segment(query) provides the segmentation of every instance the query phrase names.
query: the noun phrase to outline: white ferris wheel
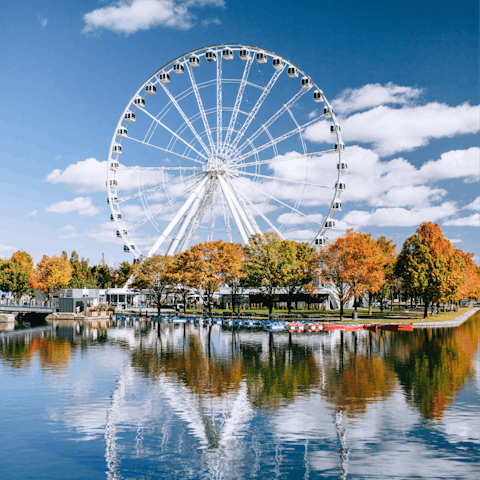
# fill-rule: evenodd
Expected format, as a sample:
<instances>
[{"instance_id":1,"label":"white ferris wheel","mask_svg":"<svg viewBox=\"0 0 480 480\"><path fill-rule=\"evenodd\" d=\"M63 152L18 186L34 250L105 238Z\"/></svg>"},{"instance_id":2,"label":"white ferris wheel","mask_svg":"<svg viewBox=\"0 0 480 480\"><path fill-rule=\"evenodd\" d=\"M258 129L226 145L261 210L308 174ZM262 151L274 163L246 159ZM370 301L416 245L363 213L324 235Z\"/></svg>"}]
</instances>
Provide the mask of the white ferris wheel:
<instances>
[{"instance_id":1,"label":"white ferris wheel","mask_svg":"<svg viewBox=\"0 0 480 480\"><path fill-rule=\"evenodd\" d=\"M124 240L124 251L133 253L136 259L162 252L173 254L186 249L193 243L221 239L246 244L250 235L266 231L276 232L282 237L309 241L312 246L325 245L327 230L335 228L334 213L341 209L340 195L345 189L343 175L347 169L340 129L331 106L314 81L290 61L270 51L252 46L229 44L202 48L178 57L158 70L141 86L128 103L113 134L108 161L107 185L111 219L116 225L116 235Z\"/></svg>"}]
</instances>

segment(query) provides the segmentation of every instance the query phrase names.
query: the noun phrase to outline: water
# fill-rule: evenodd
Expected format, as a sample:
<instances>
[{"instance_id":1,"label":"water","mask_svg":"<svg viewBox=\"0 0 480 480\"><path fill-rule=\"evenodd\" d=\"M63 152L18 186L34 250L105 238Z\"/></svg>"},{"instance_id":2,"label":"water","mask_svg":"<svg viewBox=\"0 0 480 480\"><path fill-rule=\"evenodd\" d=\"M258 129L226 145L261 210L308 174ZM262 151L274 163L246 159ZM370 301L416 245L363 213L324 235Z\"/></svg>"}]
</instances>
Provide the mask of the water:
<instances>
[{"instance_id":1,"label":"water","mask_svg":"<svg viewBox=\"0 0 480 480\"><path fill-rule=\"evenodd\" d=\"M480 429L480 317L478 313L459 328L418 330L411 332L330 332L292 335L228 330L219 326L161 325L145 322L119 326L106 323L66 324L0 334L0 478L11 479L178 479L241 479L246 478L321 479L480 479L479 459Z\"/></svg>"}]
</instances>

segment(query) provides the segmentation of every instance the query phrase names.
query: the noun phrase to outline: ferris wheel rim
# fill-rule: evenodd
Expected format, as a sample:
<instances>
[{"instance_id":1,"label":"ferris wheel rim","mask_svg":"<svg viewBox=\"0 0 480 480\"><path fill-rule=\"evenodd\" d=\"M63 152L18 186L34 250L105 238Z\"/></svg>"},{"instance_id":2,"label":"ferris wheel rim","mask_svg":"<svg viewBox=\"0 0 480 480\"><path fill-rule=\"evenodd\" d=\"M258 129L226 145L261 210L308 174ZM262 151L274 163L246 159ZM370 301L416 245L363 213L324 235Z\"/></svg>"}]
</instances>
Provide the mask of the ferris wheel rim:
<instances>
[{"instance_id":1,"label":"ferris wheel rim","mask_svg":"<svg viewBox=\"0 0 480 480\"><path fill-rule=\"evenodd\" d=\"M117 192L117 188L111 188L111 184L112 176L110 166L112 159L112 150L113 146L116 142L117 134L118 129L122 126L124 116L129 110L134 112L140 109L136 106L132 109L135 100L146 86L157 76L162 72L171 73L175 64L183 61L187 68L191 68L187 60L187 56L196 55L203 58L209 50L216 49L217 53L221 49L229 48L233 50L239 50L243 48L247 49L254 55L259 52L264 52L268 56L281 59L284 64L282 70L288 66L293 67L301 74L309 79L311 86L308 90L315 89L320 90L315 82L301 69L295 64L281 55L267 49L256 46L244 44L217 44L196 49L183 54L170 61L154 72L140 87L131 98L122 114L112 137L109 153L107 171L107 185L108 197L111 213L117 227L117 232L120 231L122 239L133 247L133 253L136 259L142 256L141 252L130 237L123 228L124 224L117 217L114 205L118 205L123 202L116 203L114 198L118 198ZM316 238L324 235L327 228L325 222L326 219L333 219L334 214L333 203L338 200L342 191L338 189L343 173L339 166L342 158L341 150L339 153L339 160L337 164L338 171L337 180L334 197L331 203L327 214L323 220L323 224L318 232L309 244L313 246ZM325 96L322 101L328 106L330 113L330 117L335 127L338 125L334 112ZM336 129L336 134L337 142L341 147L343 144L340 129ZM197 151L197 159L188 158L189 160L198 161L198 163L203 163L197 160L199 156L206 158ZM169 107L164 115L174 106L167 103L162 111ZM301 198L299 195L295 207L287 206L293 212ZM288 108L286 109L296 124L296 119ZM249 85L262 89L262 87L248 82ZM220 65L221 54L220 54L216 65ZM182 95L193 87L190 87L180 94ZM220 109L222 113L226 108L222 105ZM163 85L156 77L156 83ZM302 131L299 131L300 135L303 142ZM118 163L118 152L115 159ZM306 148L303 155L307 155ZM191 151L191 145L187 145L186 148L190 147ZM218 114L218 102L217 104L217 116ZM185 94L189 96L192 92ZM147 208L145 211L148 217ZM217 140L219 133L217 130ZM138 195L142 197L142 192ZM118 206L118 211L122 210ZM281 231L285 223L280 228ZM247 142L244 141L241 146ZM215 79L210 82L214 83ZM180 126L184 127L185 123ZM210 130L214 131L215 127ZM170 142L172 141L173 137L171 137ZM237 134L236 138L240 138ZM178 154L174 152L168 152L171 153ZM161 184L158 188L162 188ZM255 118L253 117L250 123ZM225 128L222 125L222 130ZM205 132L208 130L205 127ZM113 174L113 179L116 177ZM187 193L185 192L182 197ZM218 77L216 81L218 82ZM297 127L299 127L297 122Z\"/></svg>"}]
</instances>

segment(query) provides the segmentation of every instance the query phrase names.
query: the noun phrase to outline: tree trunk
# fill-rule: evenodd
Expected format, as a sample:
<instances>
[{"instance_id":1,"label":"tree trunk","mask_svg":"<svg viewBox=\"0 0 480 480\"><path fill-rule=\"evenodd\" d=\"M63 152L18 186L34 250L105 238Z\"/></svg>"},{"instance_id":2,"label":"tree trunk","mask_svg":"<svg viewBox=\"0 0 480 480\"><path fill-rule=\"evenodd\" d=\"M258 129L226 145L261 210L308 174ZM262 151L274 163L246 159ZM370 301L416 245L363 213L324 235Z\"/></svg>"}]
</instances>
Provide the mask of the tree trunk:
<instances>
[{"instance_id":1,"label":"tree trunk","mask_svg":"<svg viewBox=\"0 0 480 480\"><path fill-rule=\"evenodd\" d=\"M341 301L339 298L340 306L340 321L343 321L343 315L344 315L343 311L344 301L342 297Z\"/></svg>"},{"instance_id":2,"label":"tree trunk","mask_svg":"<svg viewBox=\"0 0 480 480\"><path fill-rule=\"evenodd\" d=\"M395 290L391 289L391 311L393 311L394 303L394 291Z\"/></svg>"},{"instance_id":3,"label":"tree trunk","mask_svg":"<svg viewBox=\"0 0 480 480\"><path fill-rule=\"evenodd\" d=\"M368 295L369 295L368 299L369 303L369 316L372 316L372 298L373 296L371 292L369 292Z\"/></svg>"},{"instance_id":4,"label":"tree trunk","mask_svg":"<svg viewBox=\"0 0 480 480\"><path fill-rule=\"evenodd\" d=\"M290 316L291 312L291 296L290 291L287 296L287 303L288 313Z\"/></svg>"},{"instance_id":5,"label":"tree trunk","mask_svg":"<svg viewBox=\"0 0 480 480\"><path fill-rule=\"evenodd\" d=\"M274 298L273 294L271 294L268 299L268 304L269 314L272 314L274 302Z\"/></svg>"},{"instance_id":6,"label":"tree trunk","mask_svg":"<svg viewBox=\"0 0 480 480\"><path fill-rule=\"evenodd\" d=\"M429 302L428 300L424 298L424 318L427 318L428 314L428 310Z\"/></svg>"}]
</instances>

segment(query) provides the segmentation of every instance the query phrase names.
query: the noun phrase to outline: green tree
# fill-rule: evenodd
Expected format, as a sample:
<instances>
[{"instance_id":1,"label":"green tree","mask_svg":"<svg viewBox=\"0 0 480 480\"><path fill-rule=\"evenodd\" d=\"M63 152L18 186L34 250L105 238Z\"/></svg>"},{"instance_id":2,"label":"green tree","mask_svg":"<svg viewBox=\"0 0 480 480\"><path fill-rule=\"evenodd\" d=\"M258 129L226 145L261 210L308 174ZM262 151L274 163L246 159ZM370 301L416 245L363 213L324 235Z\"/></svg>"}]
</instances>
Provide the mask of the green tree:
<instances>
[{"instance_id":1,"label":"green tree","mask_svg":"<svg viewBox=\"0 0 480 480\"><path fill-rule=\"evenodd\" d=\"M0 290L7 292L11 292L15 298L19 298L28 293L31 293L30 278L33 268L33 261L31 256L27 253L23 251L19 251L14 253L10 259L6 260L0 260Z\"/></svg>"},{"instance_id":2,"label":"green tree","mask_svg":"<svg viewBox=\"0 0 480 480\"><path fill-rule=\"evenodd\" d=\"M92 272L92 269L89 265L89 260L84 258L80 260L77 252L73 250L70 257L70 263L72 267L72 277L69 284L69 288L98 288L94 276Z\"/></svg>"},{"instance_id":3,"label":"green tree","mask_svg":"<svg viewBox=\"0 0 480 480\"><path fill-rule=\"evenodd\" d=\"M134 279L131 286L134 290L141 290L148 289L152 292L153 298L157 305L158 316L160 315L163 295L167 292L170 287L169 269L174 257L167 255L161 255L157 254L144 260L136 270L134 273Z\"/></svg>"},{"instance_id":4,"label":"green tree","mask_svg":"<svg viewBox=\"0 0 480 480\"><path fill-rule=\"evenodd\" d=\"M279 290L287 294L288 313L291 314L291 306L295 295L305 291L310 293L314 290L313 281L316 277L318 272L318 262L319 258L315 249L311 247L306 243L300 243L290 240L283 240L280 245L280 255L282 263L285 264L283 281Z\"/></svg>"},{"instance_id":5,"label":"green tree","mask_svg":"<svg viewBox=\"0 0 480 480\"><path fill-rule=\"evenodd\" d=\"M289 270L285 257L282 253L282 242L279 236L275 233L269 232L262 234L256 234L250 237L248 244L245 247L245 261L246 283L249 287L258 289L268 301L269 313L272 313L274 296L284 285L284 280Z\"/></svg>"}]
</instances>

